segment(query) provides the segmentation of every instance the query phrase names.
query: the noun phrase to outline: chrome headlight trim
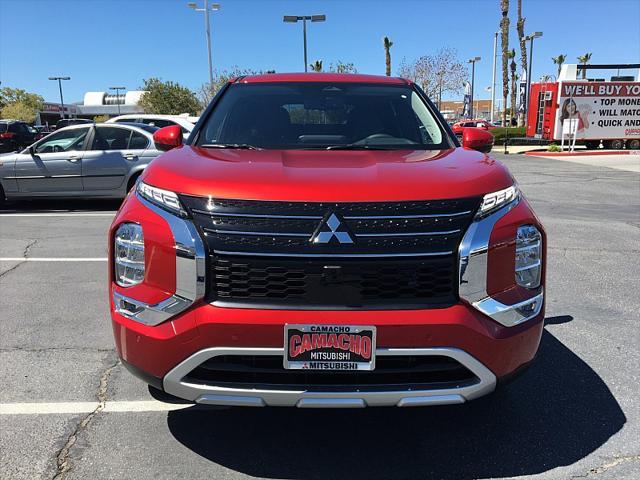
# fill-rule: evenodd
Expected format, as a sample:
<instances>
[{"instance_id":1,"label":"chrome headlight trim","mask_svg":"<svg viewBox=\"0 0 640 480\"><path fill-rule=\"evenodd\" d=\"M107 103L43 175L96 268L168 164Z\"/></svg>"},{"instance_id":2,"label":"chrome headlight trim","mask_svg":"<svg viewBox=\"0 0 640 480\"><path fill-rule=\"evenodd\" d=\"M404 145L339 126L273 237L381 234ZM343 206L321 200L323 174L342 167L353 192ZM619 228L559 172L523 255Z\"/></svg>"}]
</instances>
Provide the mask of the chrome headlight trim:
<instances>
[{"instance_id":1,"label":"chrome headlight trim","mask_svg":"<svg viewBox=\"0 0 640 480\"><path fill-rule=\"evenodd\" d=\"M474 307L489 316L496 321L507 327L518 325L537 316L541 311L544 300L544 293L540 292L539 294L531 298L513 305L506 305L490 297L484 299L473 304Z\"/></svg>"},{"instance_id":2,"label":"chrome headlight trim","mask_svg":"<svg viewBox=\"0 0 640 480\"><path fill-rule=\"evenodd\" d=\"M520 198L519 193L515 198L498 209L491 212L487 215L476 217L469 227L462 240L459 249L459 296L476 309L504 326L511 327L522 323L538 315L542 307L544 298L542 291L533 292L534 297L512 305L506 305L490 297L487 291L488 261L488 248L491 234L496 223L512 209L519 204Z\"/></svg>"},{"instance_id":3,"label":"chrome headlight trim","mask_svg":"<svg viewBox=\"0 0 640 480\"><path fill-rule=\"evenodd\" d=\"M498 191L489 193L484 195L477 213L476 214L476 218L481 218L485 217L491 213L494 212L511 203L519 201L520 193L518 186L514 183L512 186Z\"/></svg>"},{"instance_id":4,"label":"chrome headlight trim","mask_svg":"<svg viewBox=\"0 0 640 480\"><path fill-rule=\"evenodd\" d=\"M156 205L172 213L181 217L187 217L188 215L175 192L152 186L140 180L136 183L136 191L139 196Z\"/></svg>"},{"instance_id":5,"label":"chrome headlight trim","mask_svg":"<svg viewBox=\"0 0 640 480\"><path fill-rule=\"evenodd\" d=\"M176 216L148 201L137 192L137 198L146 207L164 219L170 227L175 242L176 260L176 291L172 296L156 304L150 304L137 300L114 291L113 298L116 312L126 317L147 325L157 325L184 311L197 301L204 297L205 289L205 250L204 245L194 225L190 220Z\"/></svg>"}]
</instances>

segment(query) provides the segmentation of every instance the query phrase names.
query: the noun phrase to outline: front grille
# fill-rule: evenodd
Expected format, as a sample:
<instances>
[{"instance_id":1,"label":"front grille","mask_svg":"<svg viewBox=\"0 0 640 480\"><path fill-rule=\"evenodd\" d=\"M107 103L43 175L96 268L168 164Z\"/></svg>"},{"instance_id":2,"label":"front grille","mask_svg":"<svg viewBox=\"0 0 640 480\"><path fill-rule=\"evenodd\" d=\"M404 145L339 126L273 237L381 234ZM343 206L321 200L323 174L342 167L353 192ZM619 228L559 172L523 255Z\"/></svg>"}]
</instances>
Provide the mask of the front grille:
<instances>
[{"instance_id":1,"label":"front grille","mask_svg":"<svg viewBox=\"0 0 640 480\"><path fill-rule=\"evenodd\" d=\"M423 201L385 202L292 202L214 199L181 195L181 200L191 214L208 248L210 254L208 300L226 304L250 304L276 308L419 308L451 305L457 300L457 251L462 237L479 205L479 198Z\"/></svg>"},{"instance_id":2,"label":"front grille","mask_svg":"<svg viewBox=\"0 0 640 480\"><path fill-rule=\"evenodd\" d=\"M250 389L324 391L409 390L422 390L440 388L459 388L477 382L477 377L468 369L454 359L444 356L378 355L374 371L334 371L290 370L284 369L282 355L226 355L213 357L194 369L182 380L187 383L200 384L231 388Z\"/></svg>"},{"instance_id":3,"label":"front grille","mask_svg":"<svg viewBox=\"0 0 640 480\"><path fill-rule=\"evenodd\" d=\"M211 261L211 285L215 292L215 299L219 302L238 302L266 306L275 304L301 308L321 306L327 308L385 308L390 307L418 308L426 306L446 306L455 302L455 289L456 269L451 259L416 259L400 261L393 259L371 261L352 259L338 260L300 259L273 259L224 256L212 256Z\"/></svg>"}]
</instances>

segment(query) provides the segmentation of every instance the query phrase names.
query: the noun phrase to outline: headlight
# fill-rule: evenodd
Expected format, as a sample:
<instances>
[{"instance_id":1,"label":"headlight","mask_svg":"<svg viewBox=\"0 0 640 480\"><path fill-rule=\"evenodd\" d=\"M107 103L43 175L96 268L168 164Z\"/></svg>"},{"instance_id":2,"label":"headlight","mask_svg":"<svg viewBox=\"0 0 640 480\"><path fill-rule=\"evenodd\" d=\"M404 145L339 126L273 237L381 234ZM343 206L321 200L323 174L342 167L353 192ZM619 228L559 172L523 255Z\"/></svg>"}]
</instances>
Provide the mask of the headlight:
<instances>
[{"instance_id":1,"label":"headlight","mask_svg":"<svg viewBox=\"0 0 640 480\"><path fill-rule=\"evenodd\" d=\"M516 185L514 185L505 189L484 195L481 205L476 217L482 217L502 207L515 200L519 197L519 191Z\"/></svg>"},{"instance_id":2,"label":"headlight","mask_svg":"<svg viewBox=\"0 0 640 480\"><path fill-rule=\"evenodd\" d=\"M151 186L141 181L138 181L137 186L137 193L147 200L175 214L183 217L188 215L182 206L176 193L171 191L166 190Z\"/></svg>"},{"instance_id":3,"label":"headlight","mask_svg":"<svg viewBox=\"0 0 640 480\"><path fill-rule=\"evenodd\" d=\"M515 278L518 285L529 288L537 288L540 284L541 280L542 256L542 237L537 228L531 225L527 225L518 227L516 242Z\"/></svg>"},{"instance_id":4,"label":"headlight","mask_svg":"<svg viewBox=\"0 0 640 480\"><path fill-rule=\"evenodd\" d=\"M145 270L144 255L144 241L142 228L140 225L132 223L122 223L115 232L114 244L115 282L122 287L127 287L141 283L144 277Z\"/></svg>"}]
</instances>

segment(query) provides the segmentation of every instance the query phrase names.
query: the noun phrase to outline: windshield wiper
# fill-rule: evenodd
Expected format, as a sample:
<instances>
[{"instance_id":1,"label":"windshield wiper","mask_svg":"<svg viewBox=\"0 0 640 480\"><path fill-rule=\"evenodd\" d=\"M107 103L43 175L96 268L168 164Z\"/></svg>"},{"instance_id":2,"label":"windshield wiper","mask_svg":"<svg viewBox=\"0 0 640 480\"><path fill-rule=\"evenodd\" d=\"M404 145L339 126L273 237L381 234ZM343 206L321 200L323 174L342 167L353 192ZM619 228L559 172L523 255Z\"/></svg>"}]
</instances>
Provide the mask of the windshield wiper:
<instances>
[{"instance_id":1,"label":"windshield wiper","mask_svg":"<svg viewBox=\"0 0 640 480\"><path fill-rule=\"evenodd\" d=\"M345 144L343 145L333 145L325 147L326 150L357 150L361 149L368 150L396 150L395 146L370 145L366 144Z\"/></svg>"},{"instance_id":2,"label":"windshield wiper","mask_svg":"<svg viewBox=\"0 0 640 480\"><path fill-rule=\"evenodd\" d=\"M263 150L260 148L249 144L231 143L219 143L215 144L203 144L198 146L202 148L209 148L230 149L242 149L259 150Z\"/></svg>"}]
</instances>

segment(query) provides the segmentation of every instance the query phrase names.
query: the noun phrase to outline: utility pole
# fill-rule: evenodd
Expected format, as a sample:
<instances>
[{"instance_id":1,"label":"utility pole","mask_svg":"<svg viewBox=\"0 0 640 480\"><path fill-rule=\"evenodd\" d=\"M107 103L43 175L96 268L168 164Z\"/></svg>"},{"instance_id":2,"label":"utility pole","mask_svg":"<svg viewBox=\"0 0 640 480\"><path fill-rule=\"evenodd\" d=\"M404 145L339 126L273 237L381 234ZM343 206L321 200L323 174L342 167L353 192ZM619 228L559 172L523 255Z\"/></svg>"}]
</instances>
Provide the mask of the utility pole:
<instances>
[{"instance_id":1,"label":"utility pole","mask_svg":"<svg viewBox=\"0 0 640 480\"><path fill-rule=\"evenodd\" d=\"M126 88L127 87L120 86L118 87L109 87L110 90L115 90L116 92L116 102L118 110L118 114L119 116L121 114L120 107L119 97L120 99L119 91L121 90L125 90Z\"/></svg>"},{"instance_id":2,"label":"utility pole","mask_svg":"<svg viewBox=\"0 0 640 480\"><path fill-rule=\"evenodd\" d=\"M62 119L64 119L64 107L63 94L62 90L61 81L66 80L70 80L70 77L67 76L63 77L59 76L57 77L50 77L47 79L54 81L58 81L59 85L59 89L61 104L61 109L60 114Z\"/></svg>"},{"instance_id":3,"label":"utility pole","mask_svg":"<svg viewBox=\"0 0 640 480\"><path fill-rule=\"evenodd\" d=\"M307 72L308 70L307 47L307 30L306 23L308 20L312 22L322 22L326 21L326 15L322 14L320 15L315 15L297 16L285 15L283 18L283 22L288 23L296 23L299 21L303 21L303 40L304 62L304 71Z\"/></svg>"},{"instance_id":4,"label":"utility pole","mask_svg":"<svg viewBox=\"0 0 640 480\"><path fill-rule=\"evenodd\" d=\"M530 40L530 45L529 60L527 76L526 83L526 102L524 103L525 111L525 127L529 126L528 125L528 117L530 100L530 91L532 70L533 56L533 42L535 38L542 37L543 33L541 32L534 32L534 33L525 37L525 40Z\"/></svg>"},{"instance_id":5,"label":"utility pole","mask_svg":"<svg viewBox=\"0 0 640 480\"><path fill-rule=\"evenodd\" d=\"M473 119L474 117L474 88L475 66L475 62L480 61L481 57L477 56L467 61L472 64L472 70L471 87L470 110L470 118Z\"/></svg>"},{"instance_id":6,"label":"utility pole","mask_svg":"<svg viewBox=\"0 0 640 480\"><path fill-rule=\"evenodd\" d=\"M213 73L212 54L211 37L209 15L210 10L217 11L221 8L219 3L213 3L210 8L209 5L208 0L204 0L204 8L197 8L197 4L192 2L187 6L197 12L204 12L205 28L208 57L209 78L209 82L210 88L213 84Z\"/></svg>"}]
</instances>

